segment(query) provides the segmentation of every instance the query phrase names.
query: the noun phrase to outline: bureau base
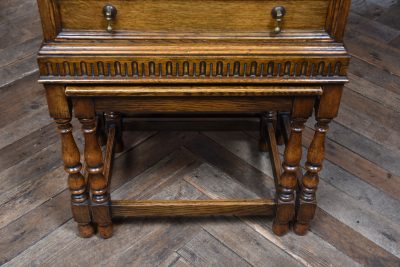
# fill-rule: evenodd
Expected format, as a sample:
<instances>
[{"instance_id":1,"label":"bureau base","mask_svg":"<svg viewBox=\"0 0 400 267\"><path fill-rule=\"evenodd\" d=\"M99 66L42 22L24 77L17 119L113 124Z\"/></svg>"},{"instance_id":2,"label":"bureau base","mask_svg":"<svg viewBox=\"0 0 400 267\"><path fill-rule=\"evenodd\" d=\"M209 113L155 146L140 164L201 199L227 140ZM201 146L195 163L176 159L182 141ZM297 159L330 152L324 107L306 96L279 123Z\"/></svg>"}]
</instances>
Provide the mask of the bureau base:
<instances>
[{"instance_id":1,"label":"bureau base","mask_svg":"<svg viewBox=\"0 0 400 267\"><path fill-rule=\"evenodd\" d=\"M306 234L316 209L316 191L318 183L318 174L322 167L325 137L330 120L337 115L343 84L307 88L298 86L274 87L247 87L248 94L242 94L239 87L234 87L218 96L212 96L216 92L200 86L197 92L182 96L180 94L191 88L181 86L182 91L166 90L162 91L163 96L149 96L147 90L137 91L138 87L132 86L124 87L124 95L104 96L104 92L112 91L113 87L103 90L98 87L80 87L76 89L67 86L45 85L50 113L55 120L61 134L62 146L62 154L71 194L71 206L74 219L78 224L81 236L88 237L95 232L92 226L95 225L101 237L107 238L112 236L112 218L118 216L187 216L232 215L242 216L253 215L274 215L273 230L275 234L282 235L288 232L292 223L296 234ZM227 112L233 115L242 112L262 114L260 126L260 150L270 152L275 181L276 195L275 199L265 199L245 200L241 199L198 201L142 201L110 200L110 182L113 153L123 151L122 132L123 128L120 112L141 114L150 112L155 114L164 113L172 114L177 112L190 113L202 112L221 113ZM302 135L305 123L312 114L314 108L317 122L314 135L308 150L304 176L301 171ZM81 123L84 137L84 169L80 161L80 153L72 134L72 110ZM283 162L281 165L277 147L277 143L285 143ZM104 123L99 123L96 114L104 114ZM103 143L99 142L100 136L106 136ZM104 154L101 148L101 144L105 145Z\"/></svg>"},{"instance_id":2,"label":"bureau base","mask_svg":"<svg viewBox=\"0 0 400 267\"><path fill-rule=\"evenodd\" d=\"M111 217L154 217L188 216L192 217L197 216L209 216L213 215L226 216L249 216L253 215L262 216L274 216L276 212L276 199L233 199L225 200L220 199L216 200L112 200L103 204L110 208ZM279 184L278 180L281 173L281 164L278 152L274 124L276 124L276 114L273 112L265 114L261 121L261 127L266 133L261 134L260 145L260 150L269 152L273 169L275 184ZM107 141L105 145L104 164L103 174L107 182L108 192L111 183L112 167L112 163L116 147L116 127L111 126L108 130L107 135ZM111 224L99 230L99 234L104 238L110 237L112 232ZM288 231L288 227L284 226L275 225L273 229L275 233L281 235ZM289 117L285 114L280 116L279 124L287 124ZM285 140L288 140L289 132L284 132ZM90 237L86 232L81 235L85 237ZM90 208L94 207L90 204Z\"/></svg>"}]
</instances>

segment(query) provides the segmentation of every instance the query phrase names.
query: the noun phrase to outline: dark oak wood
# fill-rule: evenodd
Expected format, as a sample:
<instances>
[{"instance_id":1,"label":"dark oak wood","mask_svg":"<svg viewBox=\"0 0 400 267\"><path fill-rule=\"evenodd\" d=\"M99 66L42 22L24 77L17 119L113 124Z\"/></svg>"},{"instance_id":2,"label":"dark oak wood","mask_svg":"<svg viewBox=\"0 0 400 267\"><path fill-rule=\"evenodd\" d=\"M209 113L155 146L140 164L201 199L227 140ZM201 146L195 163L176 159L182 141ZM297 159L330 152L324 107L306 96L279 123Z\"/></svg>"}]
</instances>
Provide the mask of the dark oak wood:
<instances>
[{"instance_id":1,"label":"dark oak wood","mask_svg":"<svg viewBox=\"0 0 400 267\"><path fill-rule=\"evenodd\" d=\"M342 44L333 42L322 42L309 44L305 42L300 42L294 37L288 40L282 40L261 41L243 38L236 41L229 40L211 40L204 46L204 41L192 40L182 43L178 40L170 40L159 41L155 40L141 41L137 44L133 45L126 40L117 45L105 41L105 45L100 44L95 46L87 44L78 43L72 47L65 42L54 44L47 44L41 48L38 59L41 76L40 81L44 83L65 83L86 84L90 83L115 84L158 84L162 83L199 84L253 84L271 84L338 83L347 81L346 75L349 62L349 58ZM80 51L85 51L79 58L75 57Z\"/></svg>"},{"instance_id":2,"label":"dark oak wood","mask_svg":"<svg viewBox=\"0 0 400 267\"><path fill-rule=\"evenodd\" d=\"M316 202L316 192L319 180L318 174L322 168L322 164L325 152L325 139L329 123L333 118L337 116L343 88L342 84L335 86L327 86L325 89L323 94L318 101L315 110L315 114L317 121L315 128L315 133L311 143L308 149L307 160L305 164L306 172L302 178L300 189L300 194L298 199L299 205L294 226L294 232L299 235L303 235L307 233L310 221L313 219L317 205Z\"/></svg>"},{"instance_id":3,"label":"dark oak wood","mask_svg":"<svg viewBox=\"0 0 400 267\"><path fill-rule=\"evenodd\" d=\"M296 219L294 230L299 234L305 233L316 209L315 194L323 158L325 134L329 123L337 114L343 85L347 80L349 56L342 42L350 1L346 0L292 0L281 3L277 1L198 1L127 1L115 0L106 4L102 1L62 0L38 0L45 40L39 52L38 61L41 82L45 84L50 114L56 121L62 134L63 156L66 168L75 184L69 183L73 196L83 194L89 202L86 184L79 159L79 151L73 139L71 126L72 102L74 114L81 123L84 136L84 154L90 194L90 205L85 206L90 216L83 219L74 216L81 226L92 218L101 236L108 239L112 234L112 215L183 215L187 212L196 215L222 214L241 215L258 214L275 209L275 218L272 229L278 236L288 232L290 222ZM269 151L275 179L276 191L275 206L268 201L184 202L159 202L111 201L109 191L112 174L114 152L123 152L124 143L122 139L123 117L135 114L173 114L196 113L230 114L251 113L261 117L260 134L260 147L262 151ZM301 178L302 133L305 123L312 113L316 101L316 131L308 152L305 176ZM282 170L277 145L286 143ZM301 185L296 197L297 181L300 177ZM100 147L106 144L104 157ZM277 9L284 10L279 18ZM287 119L283 119L282 114L289 114Z\"/></svg>"},{"instance_id":4,"label":"dark oak wood","mask_svg":"<svg viewBox=\"0 0 400 267\"><path fill-rule=\"evenodd\" d=\"M100 238L82 239L75 236L75 226L70 209L70 194L60 153L61 139L48 115L45 94L42 84L36 84L38 78L36 56L42 37L36 3L30 0L0 0L0 30L3 34L0 69L0 110L3 115L0 121L0 181L0 264L7 266L63 266L66 262L75 266L95 265L122 266L138 265L143 266L173 266L246 265L261 266L267 263L274 266L399 266L399 212L399 157L398 96L399 80L397 63L400 32L394 15L398 15L400 6L394 1L373 0L353 1L345 38L346 46L352 56L348 77L351 82L344 87L339 116L330 122L325 147L325 157L318 187L318 207L307 236L300 238L287 237L281 238L272 234L268 218L236 217L124 219L116 219L114 238L104 242ZM265 162L269 155L258 151L259 113L250 118L241 114L238 120L231 114L224 119L198 114L195 119L187 114L181 118L155 115L137 114L132 120L124 118L124 128L135 129L133 133L124 133L125 151L115 155L112 194L113 199L137 199L258 198L271 198L274 191L272 172L269 162ZM303 132L303 159L314 136L314 121L310 118ZM73 135L78 148L83 152L78 120L72 119ZM317 40L311 33L304 33L303 38L317 42L330 38L327 34ZM101 38L123 38L118 32L112 36L104 31ZM64 32L65 38L85 38ZM281 38L289 41L290 34L281 32ZM272 39L259 34L257 38ZM167 132L181 129L187 132Z\"/></svg>"},{"instance_id":5,"label":"dark oak wood","mask_svg":"<svg viewBox=\"0 0 400 267\"><path fill-rule=\"evenodd\" d=\"M273 166L275 186L278 187L278 180L281 174L281 162L277 145L277 139L276 135L277 133L278 121L277 112L271 111L270 112L261 114L260 125L260 143L259 141L260 150L264 152L269 152L271 158L271 162Z\"/></svg>"},{"instance_id":6,"label":"dark oak wood","mask_svg":"<svg viewBox=\"0 0 400 267\"><path fill-rule=\"evenodd\" d=\"M114 129L115 139L115 148L114 148L116 153L120 153L122 152L124 148L122 136L122 118L120 113L116 112L106 112L105 114L104 112L105 125L109 132L112 129Z\"/></svg>"},{"instance_id":7,"label":"dark oak wood","mask_svg":"<svg viewBox=\"0 0 400 267\"><path fill-rule=\"evenodd\" d=\"M195 5L188 3L177 2L168 5L162 1L143 1L139 3L128 1L123 3L119 0L115 0L112 4L120 10L116 15L114 31L130 30L137 33L154 31L158 35L164 32L171 32L175 34L180 32L193 33L205 32L222 34L230 31L248 33L267 33L271 35L275 22L269 14L274 6L280 4L274 2L264 3L257 1L250 1L244 9L239 3L222 1L211 1ZM45 34L48 38L53 38L65 30L76 30L80 31L87 30L105 32L106 22L102 15L102 11L104 3L100 1L93 1L89 3L79 0L70 1L58 0L38 0L39 8L44 22ZM284 6L288 9L286 18L284 17L288 30L295 29L313 29L324 30L341 40L350 4L350 0L334 0L302 1L295 0L286 2ZM175 21L167 20L169 16L183 16ZM237 20L226 20L228 15L237 16ZM139 12L135 5L140 5L145 12ZM166 10L160 14L153 10ZM210 17L204 20L204 16Z\"/></svg>"},{"instance_id":8,"label":"dark oak wood","mask_svg":"<svg viewBox=\"0 0 400 267\"><path fill-rule=\"evenodd\" d=\"M219 200L215 201L209 200L178 200L174 201L162 200L147 200L143 201L133 200L115 200L107 204L110 207L112 216L136 217L151 216L198 216L221 215L234 215L238 216L259 215L274 215L275 202L271 199L253 199L249 200L243 199L233 199L231 200ZM116 126L109 128L104 162L104 169L103 173L105 179L104 183L110 185L111 172L110 174L113 157L113 150L116 137ZM77 116L83 116L79 111L79 106L83 103L77 103L79 100L75 101L75 108L77 111ZM276 133L272 128L272 137ZM99 233L104 237L108 237L101 232ZM277 156L276 145L274 149L276 151L274 155ZM276 166L279 168L278 172L280 173L280 166ZM88 170L90 175L90 168Z\"/></svg>"},{"instance_id":9,"label":"dark oak wood","mask_svg":"<svg viewBox=\"0 0 400 267\"><path fill-rule=\"evenodd\" d=\"M55 1L51 0L38 0L39 10L42 22L43 34L44 40L46 41L50 41L55 39L62 28L62 24L60 15L59 10Z\"/></svg>"},{"instance_id":10,"label":"dark oak wood","mask_svg":"<svg viewBox=\"0 0 400 267\"><path fill-rule=\"evenodd\" d=\"M349 0L330 0L329 5L328 14L325 27L330 35L338 41L343 41L343 38L346 25L347 19L349 13L351 1Z\"/></svg>"},{"instance_id":11,"label":"dark oak wood","mask_svg":"<svg viewBox=\"0 0 400 267\"><path fill-rule=\"evenodd\" d=\"M114 32L119 32L160 33L170 32L177 33L218 33L263 33L272 34L275 21L270 14L272 9L280 3L271 1L266 2L254 0L248 1L244 7L241 2L220 0L216 1L196 1L184 2L176 0L166 2L161 0L151 1L127 1L115 0L110 2L118 11L113 27ZM94 1L90 2L79 0L58 0L60 13L64 31L71 30L78 32L84 30L104 32L106 24L101 11L104 5L103 1ZM288 31L297 29L320 30L324 29L329 2L325 0L305 0L299 1L291 0L285 2L286 14L284 18L284 29ZM155 10L162 10L162 12L155 12ZM171 21L171 17L176 18ZM232 21L231 17L236 17Z\"/></svg>"},{"instance_id":12,"label":"dark oak wood","mask_svg":"<svg viewBox=\"0 0 400 267\"><path fill-rule=\"evenodd\" d=\"M272 115L270 112L269 117L267 123L267 129L268 150L270 154L272 165L273 163L273 168L272 168L274 173L275 181L276 188L278 188L279 183L278 178L281 174L281 162L278 150L277 143L276 132L277 122L275 119L275 115L272 119L271 116Z\"/></svg>"},{"instance_id":13,"label":"dark oak wood","mask_svg":"<svg viewBox=\"0 0 400 267\"><path fill-rule=\"evenodd\" d=\"M274 211L275 202L269 199L239 200L233 200L181 200L177 201L167 200L113 200L111 204L111 208L113 216L127 216L132 217L155 216L199 216L222 215L237 216L260 215L272 215Z\"/></svg>"},{"instance_id":14,"label":"dark oak wood","mask_svg":"<svg viewBox=\"0 0 400 267\"><path fill-rule=\"evenodd\" d=\"M69 173L68 182L71 193L72 211L74 218L78 223L79 228L79 232L82 237L88 237L92 236L94 232L91 223L91 216L89 208L89 196L85 179L81 172L82 166L80 162L80 156L79 151L74 141L72 134L72 127L69 120L56 119L59 131L62 137L62 153L65 166L65 170Z\"/></svg>"},{"instance_id":15,"label":"dark oak wood","mask_svg":"<svg viewBox=\"0 0 400 267\"><path fill-rule=\"evenodd\" d=\"M295 211L295 197L296 199L295 191L297 183L297 173L300 168L300 163L302 152L302 133L305 121L311 116L314 102L314 97L296 97L293 102L293 107L291 113L291 130L289 139L285 149L283 167L283 172L278 179L277 196L277 206L276 215L273 226L274 233L278 235L283 235L289 231L289 222L293 219Z\"/></svg>"},{"instance_id":16,"label":"dark oak wood","mask_svg":"<svg viewBox=\"0 0 400 267\"><path fill-rule=\"evenodd\" d=\"M65 95L73 97L85 96L100 97L162 97L166 97L199 96L227 96L245 96L284 96L307 95L319 95L323 92L321 86L236 86L232 85L226 86L201 86L197 85L197 86L125 86L67 86L65 90Z\"/></svg>"},{"instance_id":17,"label":"dark oak wood","mask_svg":"<svg viewBox=\"0 0 400 267\"><path fill-rule=\"evenodd\" d=\"M154 113L163 113L168 112L172 113L193 112L235 113L244 112L261 112L268 110L290 109L292 102L291 97L220 97L177 97L179 98L165 97L138 98L132 97L109 97L107 98L96 98L94 101L97 110L106 112L116 110L123 112ZM140 101L140 105L136 104Z\"/></svg>"},{"instance_id":18,"label":"dark oak wood","mask_svg":"<svg viewBox=\"0 0 400 267\"><path fill-rule=\"evenodd\" d=\"M74 99L74 107L75 115L80 121L82 125L82 130L85 140L85 147L84 151L87 173L88 171L88 180L90 185L91 197L91 209L93 220L97 225L99 233L103 238L109 238L112 234L112 227L111 216L109 206L110 198L108 190L108 186L106 178L103 173L104 163L103 165L102 153L96 134L96 123L94 105L93 101L90 99Z\"/></svg>"},{"instance_id":19,"label":"dark oak wood","mask_svg":"<svg viewBox=\"0 0 400 267\"><path fill-rule=\"evenodd\" d=\"M260 139L259 140L259 147L260 151L264 152L268 151L268 147L267 132L267 121L268 115L266 114L262 114L259 121L260 122L259 129L260 130L259 135Z\"/></svg>"},{"instance_id":20,"label":"dark oak wood","mask_svg":"<svg viewBox=\"0 0 400 267\"><path fill-rule=\"evenodd\" d=\"M108 132L108 138L106 143L106 147L104 155L104 168L103 173L108 185L108 192L110 187L111 181L112 161L112 159L115 147L115 132L116 134L115 128L110 128Z\"/></svg>"},{"instance_id":21,"label":"dark oak wood","mask_svg":"<svg viewBox=\"0 0 400 267\"><path fill-rule=\"evenodd\" d=\"M86 181L81 171L82 169L82 165L80 161L80 153L74 139L72 134L71 115L71 109L68 101L64 94L64 90L62 86L52 86L48 85L46 88L47 101L50 114L54 119L57 125L58 130L61 136L62 156L65 171L68 173L68 183L71 194L71 208L74 219L78 224L79 232L80 236L85 237L89 237L94 234L94 230L91 224L91 214L89 206L90 204Z\"/></svg>"},{"instance_id":22,"label":"dark oak wood","mask_svg":"<svg viewBox=\"0 0 400 267\"><path fill-rule=\"evenodd\" d=\"M236 117L232 118L232 114L221 114L221 116L201 114L197 116L192 115L188 118L187 114L179 114L175 116L163 116L161 119L157 113L157 117L152 117L147 114L129 118L124 118L123 126L123 130L132 131L156 130L157 131L169 131L172 129L179 131L239 131L243 129L256 130L254 131L260 130L259 125L259 121L257 117L248 117L250 116Z\"/></svg>"}]
</instances>

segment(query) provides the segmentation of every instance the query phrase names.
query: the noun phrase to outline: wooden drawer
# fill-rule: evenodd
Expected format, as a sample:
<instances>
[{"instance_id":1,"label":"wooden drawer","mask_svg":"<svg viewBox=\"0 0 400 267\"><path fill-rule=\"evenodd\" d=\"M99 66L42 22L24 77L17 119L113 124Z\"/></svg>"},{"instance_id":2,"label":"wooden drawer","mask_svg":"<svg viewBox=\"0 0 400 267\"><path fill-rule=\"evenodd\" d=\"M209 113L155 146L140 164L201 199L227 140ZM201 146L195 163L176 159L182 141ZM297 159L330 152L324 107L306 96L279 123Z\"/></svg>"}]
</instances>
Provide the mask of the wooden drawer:
<instances>
[{"instance_id":1,"label":"wooden drawer","mask_svg":"<svg viewBox=\"0 0 400 267\"><path fill-rule=\"evenodd\" d=\"M98 0L57 0L61 23L62 32L91 32L91 34L106 34L107 22L103 14L103 7L107 4L113 5L117 10L117 14L112 24L113 30L113 35L120 33L131 34L204 34L227 35L253 34L270 35L277 23L271 14L273 7L283 6L286 11L282 23L282 32L305 31L313 31L324 30L326 23L330 0L288 0L282 1L260 0L249 0L245 1L229 0L117 0L104 1Z\"/></svg>"},{"instance_id":2,"label":"wooden drawer","mask_svg":"<svg viewBox=\"0 0 400 267\"><path fill-rule=\"evenodd\" d=\"M38 0L45 41L39 52L40 80L45 83L66 83L93 84L97 83L150 84L183 84L187 83L216 84L225 84L238 83L242 84L305 83L334 83L345 82L349 57L341 42L350 1L346 0L250 0L243 1L227 0L111 0L107 1L95 0ZM286 11L282 24L283 31L278 34L272 33L275 23L270 11L276 6L283 6ZM112 4L118 11L112 25L113 31L107 32L107 22L103 14L103 6Z\"/></svg>"}]
</instances>

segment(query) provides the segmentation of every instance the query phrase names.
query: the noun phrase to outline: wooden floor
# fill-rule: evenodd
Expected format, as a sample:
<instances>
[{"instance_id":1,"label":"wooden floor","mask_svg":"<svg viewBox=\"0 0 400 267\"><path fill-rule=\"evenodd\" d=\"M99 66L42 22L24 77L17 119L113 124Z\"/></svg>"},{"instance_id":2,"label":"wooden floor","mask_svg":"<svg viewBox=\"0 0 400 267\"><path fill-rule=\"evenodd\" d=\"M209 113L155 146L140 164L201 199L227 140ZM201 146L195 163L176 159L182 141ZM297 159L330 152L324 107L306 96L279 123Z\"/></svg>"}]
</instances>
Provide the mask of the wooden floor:
<instances>
[{"instance_id":1,"label":"wooden floor","mask_svg":"<svg viewBox=\"0 0 400 267\"><path fill-rule=\"evenodd\" d=\"M43 87L35 82L38 78L35 55L42 38L35 0L0 0L0 7L0 211L0 263L9 266L242 266L400 266L400 0L354 0L345 39L352 58L350 70L350 83L346 85L339 117L332 123L327 144L327 153L318 193L319 208L310 233L302 238L291 233L281 238L271 233L272 218L225 218L125 219L115 223L115 237L105 241L98 238L82 239L77 237L69 208L69 194L66 187L66 177L59 157L60 144L54 125L48 116ZM258 134L252 127L253 121L243 122L232 125L249 125L248 130L227 132L215 131L200 132L194 131L175 132L152 129L132 132L124 138L128 149L116 158L112 188L113 199L131 198L142 199L196 199L241 197L245 198L273 196L273 180L267 154L257 152ZM309 145L312 134L312 121L305 131L304 147ZM77 130L76 136L81 146L81 135Z\"/></svg>"}]
</instances>

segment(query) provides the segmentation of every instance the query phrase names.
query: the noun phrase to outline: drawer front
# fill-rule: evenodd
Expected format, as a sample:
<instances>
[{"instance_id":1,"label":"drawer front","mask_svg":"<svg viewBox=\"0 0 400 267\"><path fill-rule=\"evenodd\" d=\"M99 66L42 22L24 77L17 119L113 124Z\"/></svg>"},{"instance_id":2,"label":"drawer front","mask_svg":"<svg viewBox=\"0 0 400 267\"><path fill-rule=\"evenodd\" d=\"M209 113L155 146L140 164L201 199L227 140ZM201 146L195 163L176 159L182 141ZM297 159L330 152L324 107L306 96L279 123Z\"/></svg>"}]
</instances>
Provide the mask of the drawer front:
<instances>
[{"instance_id":1,"label":"drawer front","mask_svg":"<svg viewBox=\"0 0 400 267\"><path fill-rule=\"evenodd\" d=\"M107 27L107 22L103 14L103 7L109 3L117 9L117 13L112 23L113 32L132 32L132 34L149 33L183 34L188 33L223 34L257 33L270 34L276 26L276 20L272 17L271 12L274 7L283 6L286 11L281 26L283 32L320 30L324 29L330 0L288 0L284 1L254 0L239 1L233 0L114 0L107 1L94 0L57 0L58 4L62 27L63 31L93 31L105 34Z\"/></svg>"}]
</instances>

